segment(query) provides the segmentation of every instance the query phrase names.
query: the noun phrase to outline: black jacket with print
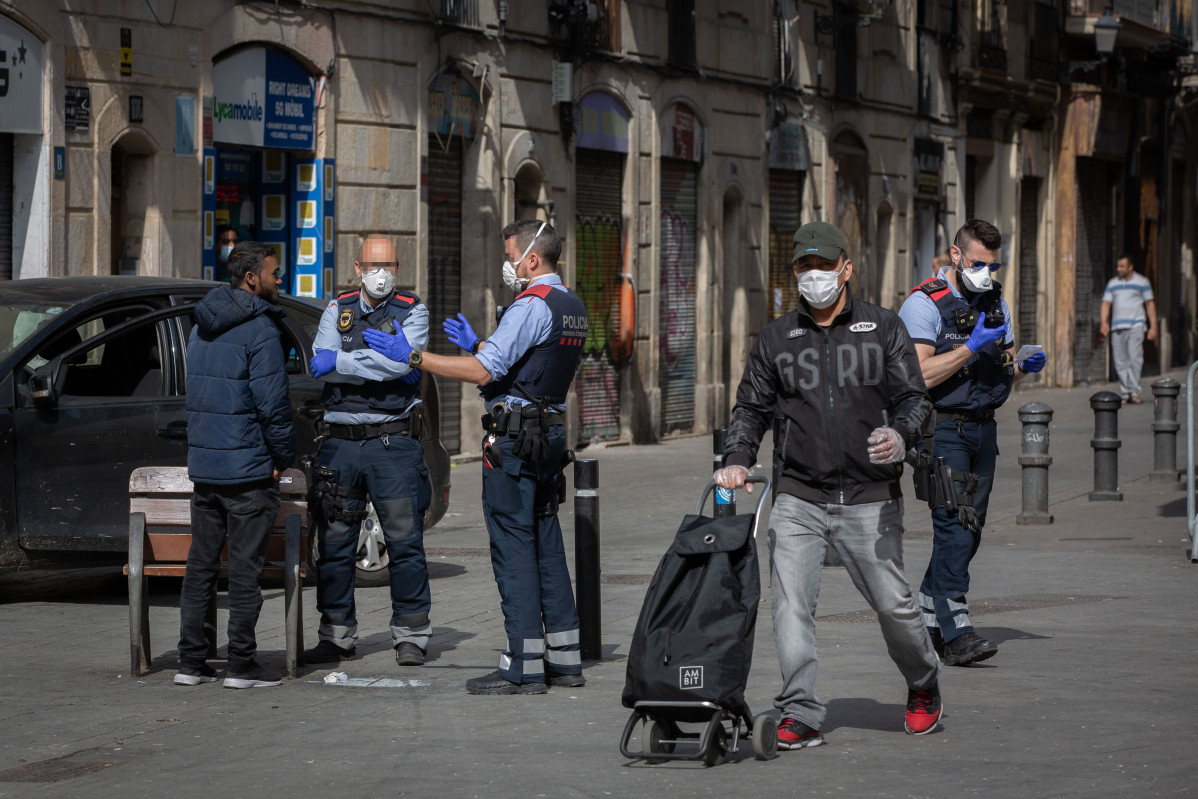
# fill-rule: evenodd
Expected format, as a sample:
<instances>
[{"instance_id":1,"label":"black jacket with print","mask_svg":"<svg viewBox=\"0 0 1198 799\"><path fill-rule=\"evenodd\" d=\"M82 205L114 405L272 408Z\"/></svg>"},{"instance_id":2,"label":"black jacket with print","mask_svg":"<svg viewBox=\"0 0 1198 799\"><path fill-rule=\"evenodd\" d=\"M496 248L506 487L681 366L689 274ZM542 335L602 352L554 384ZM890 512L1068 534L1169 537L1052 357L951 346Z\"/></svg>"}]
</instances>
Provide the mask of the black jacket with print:
<instances>
[{"instance_id":1,"label":"black jacket with print","mask_svg":"<svg viewBox=\"0 0 1198 799\"><path fill-rule=\"evenodd\" d=\"M755 462L762 435L778 415L775 431L775 489L811 502L853 505L901 497L901 464L870 464L866 439L875 428L889 425L899 432L908 448L915 444L932 407L914 348L904 324L893 311L850 297L845 306L827 328L818 327L801 299L799 308L765 325L752 351L739 387L725 446L725 464L749 467Z\"/></svg>"}]
</instances>

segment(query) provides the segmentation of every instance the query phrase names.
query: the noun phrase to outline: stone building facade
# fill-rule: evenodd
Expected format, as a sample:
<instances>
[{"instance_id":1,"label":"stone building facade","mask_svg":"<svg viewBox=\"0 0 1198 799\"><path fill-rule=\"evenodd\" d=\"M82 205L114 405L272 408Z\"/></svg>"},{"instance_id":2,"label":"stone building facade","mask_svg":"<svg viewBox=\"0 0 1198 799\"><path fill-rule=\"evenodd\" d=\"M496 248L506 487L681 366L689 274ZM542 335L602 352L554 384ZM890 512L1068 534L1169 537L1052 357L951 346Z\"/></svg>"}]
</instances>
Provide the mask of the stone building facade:
<instances>
[{"instance_id":1,"label":"stone building facade","mask_svg":"<svg viewBox=\"0 0 1198 799\"><path fill-rule=\"evenodd\" d=\"M954 0L769 1L619 0L502 3L489 0L313 0L114 3L96 0L65 7L36 0L0 0L0 47L26 41L40 72L40 93L22 83L21 108L40 108L40 121L0 124L0 207L0 277L121 273L220 278L214 237L223 224L278 247L290 292L323 301L351 284L357 246L370 233L389 234L398 245L402 285L424 296L435 320L463 310L483 335L495 328L495 308L511 299L500 279L503 225L530 216L552 222L566 242L558 269L589 305L591 333L571 401L570 434L575 443L640 442L710 430L726 423L749 348L762 324L795 306L790 237L800 223L822 218L845 229L855 267L854 292L896 309L970 213L994 220L1007 235L1005 288L1024 337L1072 353L1087 332L1070 317L1070 241L1061 213L1079 194L1061 185L1079 145L1077 113L1095 92L1121 102L1119 87L1089 89L1059 66L1086 33L1071 33L1072 10L1029 0L969 4ZM1168 124L1150 129L1167 182L1140 204L1161 219L1143 238L1155 243L1157 277L1168 274L1170 364L1192 357L1194 305L1195 86L1177 41L1174 84L1146 112L1168 109ZM441 433L451 451L472 452L479 404L471 389L442 386ZM1081 373L1060 357L1048 380L1067 385ZM434 349L451 352L434 324ZM1101 110L1086 118L1102 128Z\"/></svg>"}]
</instances>

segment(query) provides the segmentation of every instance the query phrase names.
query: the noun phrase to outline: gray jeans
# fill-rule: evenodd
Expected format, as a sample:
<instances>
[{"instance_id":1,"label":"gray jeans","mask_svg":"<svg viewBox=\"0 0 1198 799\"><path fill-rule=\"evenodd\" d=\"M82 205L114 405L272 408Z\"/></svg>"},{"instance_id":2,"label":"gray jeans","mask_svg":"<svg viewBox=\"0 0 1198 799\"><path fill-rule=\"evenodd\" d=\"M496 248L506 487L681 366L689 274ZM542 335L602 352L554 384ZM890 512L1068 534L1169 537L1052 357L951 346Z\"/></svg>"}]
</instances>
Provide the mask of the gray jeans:
<instances>
[{"instance_id":1,"label":"gray jeans","mask_svg":"<svg viewBox=\"0 0 1198 799\"><path fill-rule=\"evenodd\" d=\"M774 703L784 718L792 717L817 730L821 728L827 710L814 694L817 666L814 618L820 586L821 568L827 546L833 546L858 590L876 612L890 657L898 667L909 689L923 690L937 682L940 666L902 566L902 499L855 505L817 504L779 493L771 513L769 534L773 620L783 686Z\"/></svg>"},{"instance_id":2,"label":"gray jeans","mask_svg":"<svg viewBox=\"0 0 1198 799\"><path fill-rule=\"evenodd\" d=\"M1129 328L1111 331L1112 354L1115 370L1121 385L1121 395L1126 398L1133 394L1141 394L1140 381L1143 364L1143 343L1145 336L1145 328L1139 324Z\"/></svg>"}]
</instances>

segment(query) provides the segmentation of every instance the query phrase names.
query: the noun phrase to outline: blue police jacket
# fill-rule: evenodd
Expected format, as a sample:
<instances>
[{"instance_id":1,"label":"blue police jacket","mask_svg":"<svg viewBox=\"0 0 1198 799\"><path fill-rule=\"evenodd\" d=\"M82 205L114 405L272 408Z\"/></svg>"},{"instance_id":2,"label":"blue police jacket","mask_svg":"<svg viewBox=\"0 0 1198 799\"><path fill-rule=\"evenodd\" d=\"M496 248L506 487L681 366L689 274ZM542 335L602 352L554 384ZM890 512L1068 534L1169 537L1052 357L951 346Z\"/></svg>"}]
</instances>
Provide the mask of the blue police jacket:
<instances>
[{"instance_id":1,"label":"blue police jacket","mask_svg":"<svg viewBox=\"0 0 1198 799\"><path fill-rule=\"evenodd\" d=\"M997 359L1004 349L998 344L993 344L976 354L956 373L941 383L927 390L936 409L950 411L977 411L993 409L1002 405L1010 394L1013 377L1008 367L1000 364ZM935 354L939 355L964 345L972 333L974 324L962 322L966 318L974 318L969 304L954 294L947 282L939 278L930 278L911 291L921 291L933 300L942 320L942 330L935 344ZM991 292L1000 291L997 285ZM982 303L989 304L984 298Z\"/></svg>"},{"instance_id":2,"label":"blue police jacket","mask_svg":"<svg viewBox=\"0 0 1198 799\"><path fill-rule=\"evenodd\" d=\"M370 412L400 413L405 410L420 393L420 384L409 385L398 379L380 381L368 381L361 384L325 383L322 400L327 412L361 413ZM346 352L369 349L363 334L369 328L381 329L388 320L393 320L394 328L385 332L394 333L420 299L414 294L396 292L387 300L368 313L361 313L360 289L344 293L338 297L337 331L341 334L341 349Z\"/></svg>"},{"instance_id":3,"label":"blue police jacket","mask_svg":"<svg viewBox=\"0 0 1198 799\"><path fill-rule=\"evenodd\" d=\"M486 402L506 394L528 394L530 400L557 403L564 402L579 362L588 331L588 318L585 306L575 293L544 284L530 286L515 299L534 296L547 304L552 314L551 332L544 341L526 351L507 373L479 389Z\"/></svg>"}]
</instances>

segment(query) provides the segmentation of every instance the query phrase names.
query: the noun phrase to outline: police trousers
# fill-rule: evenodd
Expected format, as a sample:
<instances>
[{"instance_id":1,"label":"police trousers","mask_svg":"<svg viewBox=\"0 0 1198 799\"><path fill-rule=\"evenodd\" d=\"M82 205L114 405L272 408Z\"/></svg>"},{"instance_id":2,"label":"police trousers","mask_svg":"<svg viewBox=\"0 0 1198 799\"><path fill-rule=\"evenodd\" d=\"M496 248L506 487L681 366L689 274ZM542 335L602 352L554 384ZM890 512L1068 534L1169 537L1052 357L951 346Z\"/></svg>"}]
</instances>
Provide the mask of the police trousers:
<instances>
[{"instance_id":1,"label":"police trousers","mask_svg":"<svg viewBox=\"0 0 1198 799\"><path fill-rule=\"evenodd\" d=\"M548 674L580 675L579 621L555 504L565 439L561 425L553 425L547 433L550 456L540 464L527 462L514 455L514 437L500 434L492 446L503 462L493 466L486 457L483 461L482 496L484 515L489 534L491 558L504 616L507 645L500 657L499 672L504 678L516 683L544 682Z\"/></svg>"},{"instance_id":2,"label":"police trousers","mask_svg":"<svg viewBox=\"0 0 1198 799\"><path fill-rule=\"evenodd\" d=\"M934 534L932 554L919 591L919 600L926 626L931 630L938 630L946 643L974 629L969 616L966 596L970 583L969 566L980 545L981 533L972 533L961 524L957 515L940 508L932 511ZM980 529L984 527L994 476L996 458L998 454L996 421L992 419L984 422L965 422L945 421L937 424L934 436L934 455L943 459L951 469L976 473L980 479L973 499Z\"/></svg>"},{"instance_id":3,"label":"police trousers","mask_svg":"<svg viewBox=\"0 0 1198 799\"><path fill-rule=\"evenodd\" d=\"M431 597L423 538L423 516L431 501L431 488L421 443L405 433L357 441L329 438L323 443L317 465L339 470L339 486L366 491L375 509L387 549L392 611L390 623L393 645L407 641L427 650L432 628L430 620ZM361 521L329 520L319 513L317 609L322 613L317 636L348 650L353 647L358 637L354 591ZM338 497L334 503L341 511L362 511L366 500Z\"/></svg>"}]
</instances>

